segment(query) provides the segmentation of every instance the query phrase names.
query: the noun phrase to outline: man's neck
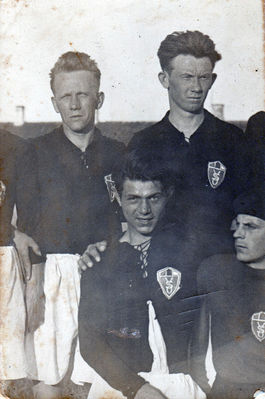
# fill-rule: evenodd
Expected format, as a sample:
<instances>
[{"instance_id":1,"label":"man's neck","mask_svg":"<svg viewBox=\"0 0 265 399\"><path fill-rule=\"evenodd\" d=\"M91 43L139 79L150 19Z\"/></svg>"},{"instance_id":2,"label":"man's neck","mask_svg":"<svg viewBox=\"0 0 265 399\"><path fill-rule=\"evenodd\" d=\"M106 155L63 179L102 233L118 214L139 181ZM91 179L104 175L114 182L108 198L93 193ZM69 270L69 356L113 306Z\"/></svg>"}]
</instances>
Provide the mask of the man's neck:
<instances>
[{"instance_id":1,"label":"man's neck","mask_svg":"<svg viewBox=\"0 0 265 399\"><path fill-rule=\"evenodd\" d=\"M133 246L140 245L145 242L152 238L150 237L152 236L146 236L139 234L136 235L131 232L129 228L118 241L122 242L126 242L131 245Z\"/></svg>"},{"instance_id":2,"label":"man's neck","mask_svg":"<svg viewBox=\"0 0 265 399\"><path fill-rule=\"evenodd\" d=\"M200 113L194 113L186 112L182 110L171 108L169 114L169 120L173 126L177 128L179 131L184 133L185 137L189 139L191 136L198 128L202 123L204 119L204 112L203 108Z\"/></svg>"},{"instance_id":3,"label":"man's neck","mask_svg":"<svg viewBox=\"0 0 265 399\"><path fill-rule=\"evenodd\" d=\"M93 141L94 135L94 126L89 132L85 133L78 133L74 132L70 129L67 126L63 125L63 128L65 136L77 147L83 152L85 151L89 144Z\"/></svg>"},{"instance_id":4,"label":"man's neck","mask_svg":"<svg viewBox=\"0 0 265 399\"><path fill-rule=\"evenodd\" d=\"M261 261L257 262L247 263L247 265L253 269L260 270L264 270L265 272L265 261L263 258Z\"/></svg>"}]
</instances>

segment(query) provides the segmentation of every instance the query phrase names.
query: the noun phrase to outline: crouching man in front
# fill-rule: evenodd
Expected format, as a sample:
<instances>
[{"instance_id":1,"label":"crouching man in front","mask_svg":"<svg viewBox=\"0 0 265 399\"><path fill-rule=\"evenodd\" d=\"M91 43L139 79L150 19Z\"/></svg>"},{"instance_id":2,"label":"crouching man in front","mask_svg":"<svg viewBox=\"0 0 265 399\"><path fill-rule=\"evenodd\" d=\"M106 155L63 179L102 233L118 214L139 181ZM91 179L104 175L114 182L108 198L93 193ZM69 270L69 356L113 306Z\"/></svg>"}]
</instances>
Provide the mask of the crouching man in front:
<instances>
[{"instance_id":1,"label":"crouching man in front","mask_svg":"<svg viewBox=\"0 0 265 399\"><path fill-rule=\"evenodd\" d=\"M127 223L127 229L121 237L117 237L108 243L108 248L101 256L101 264L83 273L81 280L81 297L79 311L79 331L80 351L83 358L107 383L96 381L92 386L89 398L102 397L114 388L119 397L142 399L153 399L172 398L176 399L203 398L203 394L190 377L187 358L190 339L193 323L198 307L196 292L196 263L193 258L195 253L183 235L183 229L174 225L169 225L164 222L165 209L176 184L170 171L162 160L153 157L140 148L128 154L117 173L113 176L115 183L112 188L115 196L119 195L123 213Z\"/></svg>"}]
</instances>

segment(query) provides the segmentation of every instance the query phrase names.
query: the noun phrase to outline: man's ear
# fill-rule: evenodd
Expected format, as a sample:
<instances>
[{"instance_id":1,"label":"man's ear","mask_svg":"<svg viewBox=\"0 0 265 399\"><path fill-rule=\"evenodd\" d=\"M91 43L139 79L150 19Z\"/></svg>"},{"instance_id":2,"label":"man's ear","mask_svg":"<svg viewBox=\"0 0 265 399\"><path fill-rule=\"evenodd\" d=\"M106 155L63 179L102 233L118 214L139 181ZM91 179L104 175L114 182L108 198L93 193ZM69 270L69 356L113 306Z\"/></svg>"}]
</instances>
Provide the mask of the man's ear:
<instances>
[{"instance_id":1,"label":"man's ear","mask_svg":"<svg viewBox=\"0 0 265 399\"><path fill-rule=\"evenodd\" d=\"M96 109L100 109L102 106L105 98L105 94L103 92L99 92L97 96L97 104Z\"/></svg>"},{"instance_id":2,"label":"man's ear","mask_svg":"<svg viewBox=\"0 0 265 399\"><path fill-rule=\"evenodd\" d=\"M217 77L217 75L218 74L214 73L212 75L212 81L211 88L214 83Z\"/></svg>"},{"instance_id":3,"label":"man's ear","mask_svg":"<svg viewBox=\"0 0 265 399\"><path fill-rule=\"evenodd\" d=\"M175 187L171 186L167 189L167 194L169 200L173 195L174 193L174 188Z\"/></svg>"},{"instance_id":4,"label":"man's ear","mask_svg":"<svg viewBox=\"0 0 265 399\"><path fill-rule=\"evenodd\" d=\"M158 75L159 80L162 86L167 89L169 88L169 77L168 72L164 71L161 71Z\"/></svg>"},{"instance_id":5,"label":"man's ear","mask_svg":"<svg viewBox=\"0 0 265 399\"><path fill-rule=\"evenodd\" d=\"M58 108L57 103L55 97L51 97L51 99L55 112L58 113L60 112Z\"/></svg>"}]
</instances>

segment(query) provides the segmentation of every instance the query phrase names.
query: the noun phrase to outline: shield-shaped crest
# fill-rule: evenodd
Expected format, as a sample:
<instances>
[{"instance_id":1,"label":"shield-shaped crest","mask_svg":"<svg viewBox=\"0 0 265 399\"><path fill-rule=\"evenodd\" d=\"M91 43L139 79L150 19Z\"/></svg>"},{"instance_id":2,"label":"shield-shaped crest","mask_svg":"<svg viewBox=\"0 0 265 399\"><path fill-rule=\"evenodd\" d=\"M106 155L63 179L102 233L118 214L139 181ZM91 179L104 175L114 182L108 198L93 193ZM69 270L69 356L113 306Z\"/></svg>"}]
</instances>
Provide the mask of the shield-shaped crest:
<instances>
[{"instance_id":1,"label":"shield-shaped crest","mask_svg":"<svg viewBox=\"0 0 265 399\"><path fill-rule=\"evenodd\" d=\"M107 188L109 195L110 201L112 202L116 199L119 205L121 206L121 202L119 194L116 188L114 180L112 179L112 175L110 174L105 176L104 175L104 180L107 187Z\"/></svg>"},{"instance_id":2,"label":"shield-shaped crest","mask_svg":"<svg viewBox=\"0 0 265 399\"><path fill-rule=\"evenodd\" d=\"M262 312L255 313L252 315L251 320L251 325L252 331L256 339L261 342L265 339L265 312L261 311Z\"/></svg>"},{"instance_id":3,"label":"shield-shaped crest","mask_svg":"<svg viewBox=\"0 0 265 399\"><path fill-rule=\"evenodd\" d=\"M6 187L4 183L0 180L0 205L1 207L3 203L5 198L6 192Z\"/></svg>"},{"instance_id":4,"label":"shield-shaped crest","mask_svg":"<svg viewBox=\"0 0 265 399\"><path fill-rule=\"evenodd\" d=\"M173 296L174 296L181 287L180 285L181 283L181 272L171 267L167 267L157 271L157 280L161 288L163 293L169 301Z\"/></svg>"},{"instance_id":5,"label":"shield-shaped crest","mask_svg":"<svg viewBox=\"0 0 265 399\"><path fill-rule=\"evenodd\" d=\"M219 161L215 161L213 162L208 162L208 179L210 184L213 189L215 189L221 185L224 180L226 173L226 167Z\"/></svg>"}]
</instances>

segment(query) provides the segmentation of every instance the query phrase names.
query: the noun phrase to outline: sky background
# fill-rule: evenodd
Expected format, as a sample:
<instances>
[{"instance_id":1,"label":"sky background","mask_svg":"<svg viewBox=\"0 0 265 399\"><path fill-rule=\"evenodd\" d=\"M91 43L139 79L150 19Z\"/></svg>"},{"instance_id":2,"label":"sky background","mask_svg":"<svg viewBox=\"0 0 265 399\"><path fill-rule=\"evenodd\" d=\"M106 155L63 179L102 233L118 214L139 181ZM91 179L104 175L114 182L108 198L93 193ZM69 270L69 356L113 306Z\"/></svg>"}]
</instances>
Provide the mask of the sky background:
<instances>
[{"instance_id":1,"label":"sky background","mask_svg":"<svg viewBox=\"0 0 265 399\"><path fill-rule=\"evenodd\" d=\"M262 0L78 0L0 0L0 122L11 122L15 120L16 105L25 105L25 111L26 122L56 121L60 119L54 111L50 100L51 94L48 75L51 68L61 54L70 50L85 51L97 61L102 73L101 89L105 92L106 97L105 102L99 114L100 121L155 121L160 119L168 108L167 92L160 84L157 77L160 68L156 54L160 43L168 33L178 30L197 29L211 36L223 58L216 66L217 79L207 99L206 108L211 109L211 103L225 103L225 120L246 120L254 113L264 108L263 32Z\"/></svg>"}]
</instances>

